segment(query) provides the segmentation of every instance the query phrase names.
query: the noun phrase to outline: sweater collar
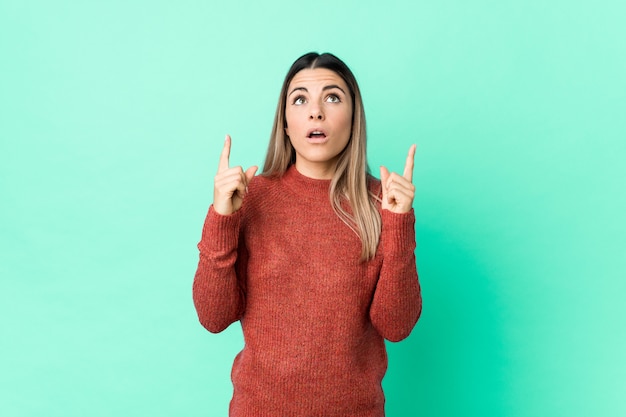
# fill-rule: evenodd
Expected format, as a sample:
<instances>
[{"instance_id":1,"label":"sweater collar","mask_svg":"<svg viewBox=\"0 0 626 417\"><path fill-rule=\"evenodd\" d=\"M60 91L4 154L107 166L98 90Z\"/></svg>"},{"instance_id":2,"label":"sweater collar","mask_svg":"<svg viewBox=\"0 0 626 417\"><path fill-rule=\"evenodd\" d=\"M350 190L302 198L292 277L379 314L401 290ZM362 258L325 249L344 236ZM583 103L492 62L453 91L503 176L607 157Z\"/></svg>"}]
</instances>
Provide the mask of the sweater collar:
<instances>
[{"instance_id":1,"label":"sweater collar","mask_svg":"<svg viewBox=\"0 0 626 417\"><path fill-rule=\"evenodd\" d=\"M316 179L308 177L302 174L296 169L295 164L292 164L285 173L283 177L285 184L299 195L303 196L308 196L316 198L323 197L327 200L329 197L329 191L331 180L329 179Z\"/></svg>"}]
</instances>

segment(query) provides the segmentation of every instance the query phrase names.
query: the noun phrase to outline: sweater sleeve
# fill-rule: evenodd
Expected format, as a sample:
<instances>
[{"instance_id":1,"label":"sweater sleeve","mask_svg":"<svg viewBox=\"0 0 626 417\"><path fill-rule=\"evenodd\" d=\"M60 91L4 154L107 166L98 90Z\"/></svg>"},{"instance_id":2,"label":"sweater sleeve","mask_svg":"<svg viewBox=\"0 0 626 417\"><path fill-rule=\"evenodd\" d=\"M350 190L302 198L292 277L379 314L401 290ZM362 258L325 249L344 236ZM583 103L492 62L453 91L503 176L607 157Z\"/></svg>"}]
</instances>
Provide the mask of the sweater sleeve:
<instances>
[{"instance_id":1,"label":"sweater sleeve","mask_svg":"<svg viewBox=\"0 0 626 417\"><path fill-rule=\"evenodd\" d=\"M414 225L415 219L413 210L407 213L401 214L393 213L387 210L382 210L382 228L380 244L382 251L383 259L379 278L370 309L370 318L373 325L382 337L395 343L409 336L421 313L422 305L421 292L417 273L415 255L415 232Z\"/></svg>"},{"instance_id":2,"label":"sweater sleeve","mask_svg":"<svg viewBox=\"0 0 626 417\"><path fill-rule=\"evenodd\" d=\"M199 261L193 284L193 299L200 323L208 330L213 333L221 332L234 322L240 319L245 309L245 280L242 275L245 270L246 255L244 247L239 248L239 240L241 217L241 210L228 216L220 215L211 206L207 215L203 228L201 240L198 245L199 252Z\"/></svg>"}]
</instances>

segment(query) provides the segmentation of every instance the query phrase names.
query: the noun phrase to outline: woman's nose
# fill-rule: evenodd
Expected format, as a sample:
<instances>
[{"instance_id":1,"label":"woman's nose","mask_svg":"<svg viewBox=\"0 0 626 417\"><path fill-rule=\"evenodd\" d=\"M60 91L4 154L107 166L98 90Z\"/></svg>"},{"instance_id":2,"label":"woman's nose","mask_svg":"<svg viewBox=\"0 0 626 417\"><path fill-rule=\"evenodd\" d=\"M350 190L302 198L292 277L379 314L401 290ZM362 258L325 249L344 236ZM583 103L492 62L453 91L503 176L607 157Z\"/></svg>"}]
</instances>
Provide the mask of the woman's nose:
<instances>
[{"instance_id":1,"label":"woman's nose","mask_svg":"<svg viewBox=\"0 0 626 417\"><path fill-rule=\"evenodd\" d=\"M320 107L315 107L311 109L310 116L309 115L310 119L324 120L324 117L323 113Z\"/></svg>"}]
</instances>

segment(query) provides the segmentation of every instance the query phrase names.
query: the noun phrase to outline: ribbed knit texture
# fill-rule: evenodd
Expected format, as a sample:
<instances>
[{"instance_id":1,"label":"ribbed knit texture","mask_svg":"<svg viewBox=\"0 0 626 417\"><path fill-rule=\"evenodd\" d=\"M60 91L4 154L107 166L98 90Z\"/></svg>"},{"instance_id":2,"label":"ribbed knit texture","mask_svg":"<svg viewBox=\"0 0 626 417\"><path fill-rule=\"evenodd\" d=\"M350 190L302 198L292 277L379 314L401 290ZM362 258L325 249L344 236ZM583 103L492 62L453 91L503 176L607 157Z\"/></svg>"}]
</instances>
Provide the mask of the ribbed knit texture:
<instances>
[{"instance_id":1,"label":"ribbed knit texture","mask_svg":"<svg viewBox=\"0 0 626 417\"><path fill-rule=\"evenodd\" d=\"M361 242L357 235L340 220L331 208L328 192L330 181L312 179L301 175L292 165L282 178L254 177L241 209L232 215L222 216L210 208L199 245L200 259L193 286L193 298L200 321L210 332L220 332L237 320L241 321L245 345L234 361L232 373L234 392L230 407L231 417L294 416L337 416L384 417L384 399L381 382L387 368L387 358L384 340L400 341L409 335L421 312L421 297L414 256L415 242L413 211L398 215L382 209L382 235L375 258L367 262L360 262ZM372 180L371 187L374 192L380 193L380 182Z\"/></svg>"}]
</instances>

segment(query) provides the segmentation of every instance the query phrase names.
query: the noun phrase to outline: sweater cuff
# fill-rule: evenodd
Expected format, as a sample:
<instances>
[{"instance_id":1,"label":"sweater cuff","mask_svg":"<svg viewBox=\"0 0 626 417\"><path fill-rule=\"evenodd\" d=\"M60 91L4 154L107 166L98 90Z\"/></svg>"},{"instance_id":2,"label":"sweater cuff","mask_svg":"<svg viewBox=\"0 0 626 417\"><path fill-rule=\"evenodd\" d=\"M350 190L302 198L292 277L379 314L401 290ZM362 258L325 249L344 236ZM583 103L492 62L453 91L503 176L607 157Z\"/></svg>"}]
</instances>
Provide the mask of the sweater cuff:
<instances>
[{"instance_id":1,"label":"sweater cuff","mask_svg":"<svg viewBox=\"0 0 626 417\"><path fill-rule=\"evenodd\" d=\"M413 253L416 247L415 234L415 221L414 210L412 209L406 213L394 213L388 210L382 210L381 216L382 222L381 241L384 252L387 256L400 255L407 253Z\"/></svg>"},{"instance_id":2,"label":"sweater cuff","mask_svg":"<svg viewBox=\"0 0 626 417\"><path fill-rule=\"evenodd\" d=\"M222 215L215 211L211 204L202 231L202 237L198 247L201 251L227 251L237 247L238 243L240 223L242 215L240 210L229 215Z\"/></svg>"}]
</instances>

